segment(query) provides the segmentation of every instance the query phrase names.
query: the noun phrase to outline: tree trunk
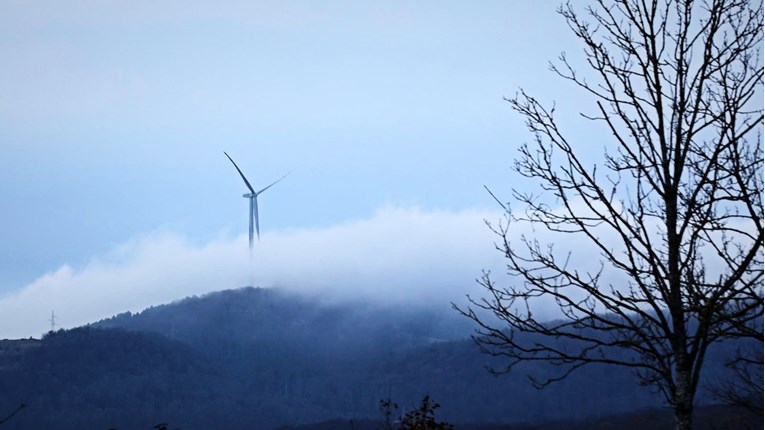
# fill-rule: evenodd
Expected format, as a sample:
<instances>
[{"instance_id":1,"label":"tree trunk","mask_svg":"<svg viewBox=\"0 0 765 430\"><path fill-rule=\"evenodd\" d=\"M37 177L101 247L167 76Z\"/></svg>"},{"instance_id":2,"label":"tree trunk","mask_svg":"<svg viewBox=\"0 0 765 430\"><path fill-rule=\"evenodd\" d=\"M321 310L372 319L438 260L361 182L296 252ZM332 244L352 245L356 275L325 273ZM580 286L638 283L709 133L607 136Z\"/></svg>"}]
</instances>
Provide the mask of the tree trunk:
<instances>
[{"instance_id":1,"label":"tree trunk","mask_svg":"<svg viewBox=\"0 0 765 430\"><path fill-rule=\"evenodd\" d=\"M690 389L690 371L684 369L678 371L675 391L674 396L674 406L676 426L676 430L691 430L692 426L693 400L693 394Z\"/></svg>"},{"instance_id":2,"label":"tree trunk","mask_svg":"<svg viewBox=\"0 0 765 430\"><path fill-rule=\"evenodd\" d=\"M691 430L692 426L692 410L686 410L680 407L676 407L675 412L676 430Z\"/></svg>"}]
</instances>

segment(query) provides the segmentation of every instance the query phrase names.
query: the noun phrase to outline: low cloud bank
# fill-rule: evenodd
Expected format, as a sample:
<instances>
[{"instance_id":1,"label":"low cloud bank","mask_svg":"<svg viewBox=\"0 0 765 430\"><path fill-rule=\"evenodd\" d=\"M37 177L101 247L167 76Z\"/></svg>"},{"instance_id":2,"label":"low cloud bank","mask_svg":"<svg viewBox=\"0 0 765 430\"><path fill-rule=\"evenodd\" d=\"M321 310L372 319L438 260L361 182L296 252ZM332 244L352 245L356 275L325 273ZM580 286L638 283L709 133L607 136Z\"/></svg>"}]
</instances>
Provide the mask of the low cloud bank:
<instances>
[{"instance_id":1,"label":"low cloud bank","mask_svg":"<svg viewBox=\"0 0 765 430\"><path fill-rule=\"evenodd\" d=\"M38 337L50 328L48 320L52 309L58 314L61 327L73 327L126 311L139 311L149 306L168 302L188 296L248 285L282 288L312 294L329 300L368 299L391 304L405 302L448 306L449 301L461 299L466 294L481 294L475 280L483 269L502 268L502 255L493 248L496 238L484 224L484 219L497 220L501 214L487 211L469 210L455 212L389 207L380 210L372 217L323 229L306 229L263 233L252 258L248 255L246 234L232 239L224 238L197 245L173 233L150 234L121 245L107 255L94 258L83 267L75 268L65 265L40 277L17 292L0 298L0 338Z\"/></svg>"},{"instance_id":2,"label":"low cloud bank","mask_svg":"<svg viewBox=\"0 0 765 430\"><path fill-rule=\"evenodd\" d=\"M448 311L450 301L466 304L465 295L481 298L485 292L475 281L483 270L491 270L494 282L501 287L522 280L507 277L504 255L494 248L499 238L485 224L485 219L496 225L502 218L502 213L482 210L445 211L425 210L414 207L385 207L367 219L351 221L323 229L300 229L263 233L251 257L248 252L246 234L233 238L222 238L199 244L173 233L149 234L126 243L78 268L65 265L40 277L12 294L0 297L0 339L39 336L50 328L50 312L55 309L60 327L71 328L127 311L138 312L150 306L166 303L189 296L250 285L280 288L310 295L322 301L364 300L391 305L405 304L440 307ZM538 239L541 247L553 243L556 256L582 273L600 269L600 252L582 235L558 234L517 221L510 226L508 238L512 246L524 247L522 237ZM560 312L553 301L540 298L534 304L534 315L543 320L557 318ZM602 281L619 289L628 288L624 275L606 267ZM623 245L611 229L599 229L600 240L617 253ZM708 273L718 273L722 267L710 256Z\"/></svg>"}]
</instances>

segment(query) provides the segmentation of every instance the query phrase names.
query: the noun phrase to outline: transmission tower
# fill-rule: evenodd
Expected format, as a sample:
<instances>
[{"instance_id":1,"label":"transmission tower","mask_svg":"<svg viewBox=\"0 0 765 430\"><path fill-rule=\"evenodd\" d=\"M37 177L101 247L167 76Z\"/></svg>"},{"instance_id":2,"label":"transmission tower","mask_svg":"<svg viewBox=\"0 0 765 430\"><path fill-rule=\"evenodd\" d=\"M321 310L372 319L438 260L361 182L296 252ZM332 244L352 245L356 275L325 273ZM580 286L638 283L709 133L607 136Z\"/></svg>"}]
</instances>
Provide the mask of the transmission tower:
<instances>
[{"instance_id":1,"label":"transmission tower","mask_svg":"<svg viewBox=\"0 0 765 430\"><path fill-rule=\"evenodd\" d=\"M52 310L50 319L49 319L51 326L50 325L50 330L51 332L55 331L56 323L56 316L54 311Z\"/></svg>"}]
</instances>

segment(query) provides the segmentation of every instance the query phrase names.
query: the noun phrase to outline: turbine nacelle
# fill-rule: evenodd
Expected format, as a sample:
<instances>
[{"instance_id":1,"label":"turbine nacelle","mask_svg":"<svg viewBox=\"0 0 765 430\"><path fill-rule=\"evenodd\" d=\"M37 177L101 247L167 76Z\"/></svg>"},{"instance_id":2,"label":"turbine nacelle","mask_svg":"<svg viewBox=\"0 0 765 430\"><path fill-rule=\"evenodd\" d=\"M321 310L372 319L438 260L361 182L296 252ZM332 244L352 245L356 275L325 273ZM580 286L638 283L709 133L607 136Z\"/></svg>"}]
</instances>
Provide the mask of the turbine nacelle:
<instances>
[{"instance_id":1,"label":"turbine nacelle","mask_svg":"<svg viewBox=\"0 0 765 430\"><path fill-rule=\"evenodd\" d=\"M245 198L250 198L255 197L258 195L253 193L249 193L247 194L243 194L244 199Z\"/></svg>"}]
</instances>

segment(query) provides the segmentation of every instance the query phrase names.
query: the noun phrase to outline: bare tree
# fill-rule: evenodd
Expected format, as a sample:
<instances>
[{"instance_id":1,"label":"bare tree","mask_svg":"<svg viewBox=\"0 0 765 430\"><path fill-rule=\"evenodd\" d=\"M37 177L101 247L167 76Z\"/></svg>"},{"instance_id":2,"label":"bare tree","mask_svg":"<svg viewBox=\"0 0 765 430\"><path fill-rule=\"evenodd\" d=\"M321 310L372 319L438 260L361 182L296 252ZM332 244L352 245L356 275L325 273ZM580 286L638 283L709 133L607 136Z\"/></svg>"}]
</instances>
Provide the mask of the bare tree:
<instances>
[{"instance_id":1,"label":"bare tree","mask_svg":"<svg viewBox=\"0 0 765 430\"><path fill-rule=\"evenodd\" d=\"M763 66L758 53L763 40L763 5L745 0L601 0L579 13L570 3L558 9L575 36L583 43L587 62L594 73L580 75L564 54L550 69L593 97L595 113L582 116L602 125L608 143L602 163L592 163L590 142L573 142L559 126L554 107L548 108L524 91L507 102L525 118L535 142L522 146L514 170L539 183L544 191L539 195L513 190L514 200L524 210L511 212L507 203L505 221L491 227L500 237L498 247L506 256L511 286L499 286L486 272L479 282L485 289L483 298L470 298L472 306L456 309L479 325L476 341L485 352L506 358L503 373L522 361L546 361L561 367L558 374L535 381L544 386L591 362L631 367L643 383L656 385L674 410L677 429L690 429L694 401L708 349L716 343L730 338L751 338L762 342L763 288L763 153L761 143ZM600 270L589 271L569 265L569 254L529 236L512 237L514 225L535 225L535 231L558 233L561 241L579 241L575 252L600 257ZM551 323L538 318L539 308L553 304L560 317Z\"/></svg>"}]
</instances>

